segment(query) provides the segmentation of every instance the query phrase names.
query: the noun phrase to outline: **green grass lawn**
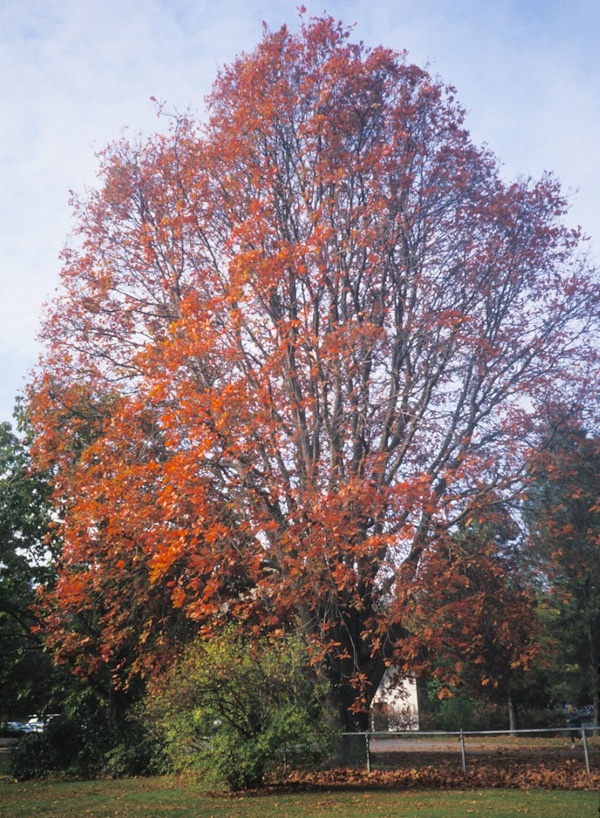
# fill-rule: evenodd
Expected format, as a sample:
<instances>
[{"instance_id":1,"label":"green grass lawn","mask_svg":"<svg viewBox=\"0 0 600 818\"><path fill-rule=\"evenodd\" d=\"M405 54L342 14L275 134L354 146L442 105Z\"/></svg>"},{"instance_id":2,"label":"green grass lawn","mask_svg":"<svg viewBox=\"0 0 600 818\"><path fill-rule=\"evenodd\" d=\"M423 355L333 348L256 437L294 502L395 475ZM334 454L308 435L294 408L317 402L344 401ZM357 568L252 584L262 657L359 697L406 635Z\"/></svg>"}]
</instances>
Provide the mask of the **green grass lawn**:
<instances>
[{"instance_id":1,"label":"green grass lawn","mask_svg":"<svg viewBox=\"0 0 600 818\"><path fill-rule=\"evenodd\" d=\"M177 818L356 818L462 818L469 815L499 818L521 818L526 815L542 818L598 818L600 794L590 792L498 790L458 791L426 790L405 791L368 789L324 790L310 792L250 794L237 796L209 795L195 784L174 778L156 778L111 781L57 782L38 782L16 783L8 779L0 779L0 817L7 818L36 818L41 815L56 818Z\"/></svg>"}]
</instances>

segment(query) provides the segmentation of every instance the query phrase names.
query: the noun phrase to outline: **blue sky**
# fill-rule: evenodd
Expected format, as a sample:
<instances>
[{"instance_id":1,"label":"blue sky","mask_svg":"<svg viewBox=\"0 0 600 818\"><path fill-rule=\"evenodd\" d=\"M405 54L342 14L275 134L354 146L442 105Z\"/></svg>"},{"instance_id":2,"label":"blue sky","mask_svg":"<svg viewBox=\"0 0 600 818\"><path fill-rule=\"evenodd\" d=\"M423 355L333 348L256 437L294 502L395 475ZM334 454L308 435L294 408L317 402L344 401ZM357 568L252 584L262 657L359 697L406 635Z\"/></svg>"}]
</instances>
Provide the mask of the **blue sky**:
<instances>
[{"instance_id":1,"label":"blue sky","mask_svg":"<svg viewBox=\"0 0 600 818\"><path fill-rule=\"evenodd\" d=\"M202 109L203 97L210 89L218 67L231 61L238 52L251 50L261 37L263 20L274 30L284 23L297 27L299 0L1 0L0 5L0 377L0 421L10 420L15 399L38 355L36 333L42 306L58 285L59 254L70 229L69 189L80 192L95 182L96 152L126 129L150 133L159 127L150 96L166 101L172 110ZM600 245L600 7L598 0L349 0L315 3L303 0L310 16L327 13L355 27L355 39L409 52L409 58L457 87L458 98L468 111L467 124L476 143L486 143L501 160L506 177L537 176L552 169L574 195L570 219L592 236L592 250L598 258Z\"/></svg>"}]
</instances>

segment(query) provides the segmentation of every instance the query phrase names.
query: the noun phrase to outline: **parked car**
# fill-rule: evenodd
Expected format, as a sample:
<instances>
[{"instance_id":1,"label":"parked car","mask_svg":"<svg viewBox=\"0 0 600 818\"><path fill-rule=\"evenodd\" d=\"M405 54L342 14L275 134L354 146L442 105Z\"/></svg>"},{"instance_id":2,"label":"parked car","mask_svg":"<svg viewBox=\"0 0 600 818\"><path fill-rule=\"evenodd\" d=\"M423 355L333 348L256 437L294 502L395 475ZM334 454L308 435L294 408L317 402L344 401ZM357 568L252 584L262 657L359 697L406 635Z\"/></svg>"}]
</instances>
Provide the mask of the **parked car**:
<instances>
[{"instance_id":1,"label":"parked car","mask_svg":"<svg viewBox=\"0 0 600 818\"><path fill-rule=\"evenodd\" d=\"M10 737L19 737L31 733L39 733L43 732L50 721L59 717L59 714L51 714L41 717L35 714L25 721L9 721L0 725L1 730Z\"/></svg>"},{"instance_id":2,"label":"parked car","mask_svg":"<svg viewBox=\"0 0 600 818\"><path fill-rule=\"evenodd\" d=\"M15 721L8 721L5 726L6 733L10 736L21 736L28 732L23 722Z\"/></svg>"},{"instance_id":3,"label":"parked car","mask_svg":"<svg viewBox=\"0 0 600 818\"><path fill-rule=\"evenodd\" d=\"M59 714L50 714L42 717L35 715L29 718L22 726L23 732L28 733L39 733L43 732L50 721L59 717Z\"/></svg>"},{"instance_id":4,"label":"parked car","mask_svg":"<svg viewBox=\"0 0 600 818\"><path fill-rule=\"evenodd\" d=\"M43 732L45 727L45 720L40 718L37 716L33 716L25 722L23 726L28 733L35 732Z\"/></svg>"}]
</instances>

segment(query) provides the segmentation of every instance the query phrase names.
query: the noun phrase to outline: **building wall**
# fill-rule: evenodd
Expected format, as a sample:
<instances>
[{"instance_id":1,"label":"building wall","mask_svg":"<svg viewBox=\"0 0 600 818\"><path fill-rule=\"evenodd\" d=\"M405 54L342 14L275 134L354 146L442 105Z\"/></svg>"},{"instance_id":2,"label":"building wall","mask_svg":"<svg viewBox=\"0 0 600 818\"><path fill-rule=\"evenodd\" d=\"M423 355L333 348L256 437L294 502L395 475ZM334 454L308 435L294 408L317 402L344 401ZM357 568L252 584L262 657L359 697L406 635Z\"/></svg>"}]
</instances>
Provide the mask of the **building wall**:
<instances>
[{"instance_id":1,"label":"building wall","mask_svg":"<svg viewBox=\"0 0 600 818\"><path fill-rule=\"evenodd\" d=\"M388 669L384 676L371 705L370 722L372 731L397 730L419 730L419 707L417 683L414 678L402 678L395 669Z\"/></svg>"}]
</instances>

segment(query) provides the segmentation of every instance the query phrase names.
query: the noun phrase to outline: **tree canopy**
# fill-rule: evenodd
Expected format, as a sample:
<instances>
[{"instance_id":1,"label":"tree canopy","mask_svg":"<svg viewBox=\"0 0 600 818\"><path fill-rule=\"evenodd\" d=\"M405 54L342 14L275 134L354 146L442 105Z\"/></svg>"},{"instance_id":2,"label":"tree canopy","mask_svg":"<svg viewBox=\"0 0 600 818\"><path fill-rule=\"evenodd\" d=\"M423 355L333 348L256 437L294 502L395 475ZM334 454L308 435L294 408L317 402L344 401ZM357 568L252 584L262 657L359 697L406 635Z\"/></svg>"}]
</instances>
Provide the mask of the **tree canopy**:
<instances>
[{"instance_id":1,"label":"tree canopy","mask_svg":"<svg viewBox=\"0 0 600 818\"><path fill-rule=\"evenodd\" d=\"M325 658L342 714L364 709L390 661L411 661L403 652L412 610L421 594L436 594L435 565L448 554L448 533L477 510L497 505L521 485L528 449L537 438L541 407L558 389L572 412L585 404L598 364L592 329L598 316L598 280L581 251L581 234L565 225L566 202L554 177L504 183L493 154L472 144L453 90L394 51L354 44L346 27L327 18L306 21L297 33L267 31L257 48L220 72L208 102L207 123L178 115L167 134L110 145L102 154L98 188L75 201L74 239L65 251L62 290L50 306L42 332L46 351L29 390L40 462L54 469L64 542L59 581L47 596L51 637L59 654L77 653L81 665L108 662L118 678L150 671L182 620L198 629L232 617L251 627L300 627ZM465 594L461 638L470 645L477 626ZM93 632L75 631L73 621L87 611L95 617ZM124 658L124 644L140 646L134 660Z\"/></svg>"}]
</instances>

